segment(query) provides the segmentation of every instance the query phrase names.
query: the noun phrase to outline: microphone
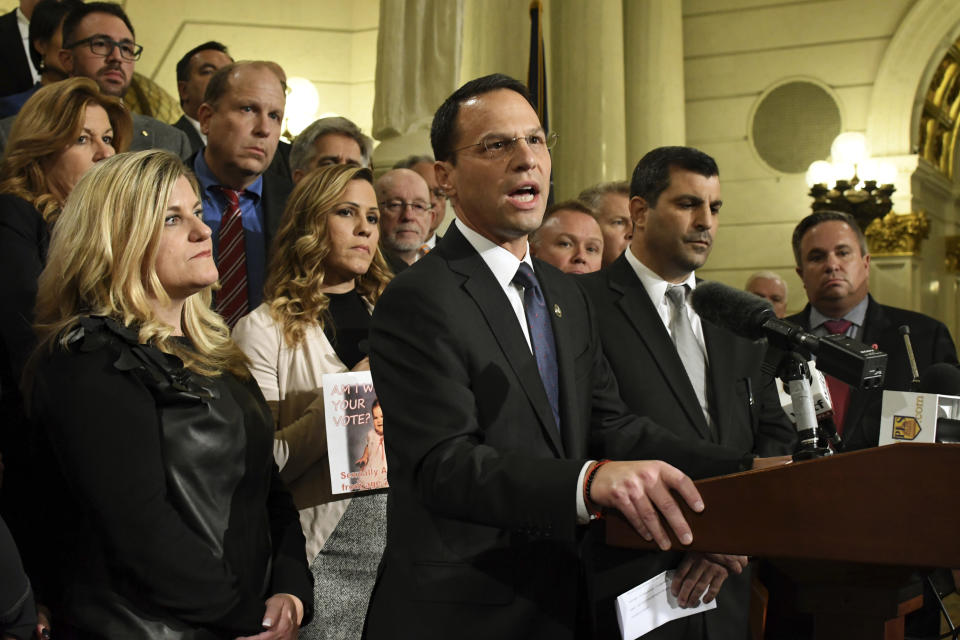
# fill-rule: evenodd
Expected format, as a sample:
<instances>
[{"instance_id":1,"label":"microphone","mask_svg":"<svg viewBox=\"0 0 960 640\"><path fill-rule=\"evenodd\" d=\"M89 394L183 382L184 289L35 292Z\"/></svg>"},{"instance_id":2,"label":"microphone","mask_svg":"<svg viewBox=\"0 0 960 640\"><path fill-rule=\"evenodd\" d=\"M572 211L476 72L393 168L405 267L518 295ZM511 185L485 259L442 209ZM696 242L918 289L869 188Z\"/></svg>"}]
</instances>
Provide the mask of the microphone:
<instances>
[{"instance_id":1,"label":"microphone","mask_svg":"<svg viewBox=\"0 0 960 640\"><path fill-rule=\"evenodd\" d=\"M813 355L817 355L818 369L856 388L871 389L882 387L888 355L842 334L819 338L796 324L777 318L769 303L758 296L715 282L703 282L696 285L691 298L692 306L701 318L751 340L766 338L771 346L782 351L798 351L809 359Z\"/></svg>"},{"instance_id":2,"label":"microphone","mask_svg":"<svg viewBox=\"0 0 960 640\"><path fill-rule=\"evenodd\" d=\"M809 385L814 415L817 427L816 435L829 442L834 450L839 450L842 445L842 440L837 431L833 417L834 413L829 388L822 372L817 369L815 361L810 361L805 364L809 370L810 380ZM798 427L798 431L802 431L801 424L803 420L803 407L796 409L791 387L788 383L778 377L776 381L776 386L783 411L794 425Z\"/></svg>"},{"instance_id":3,"label":"microphone","mask_svg":"<svg viewBox=\"0 0 960 640\"><path fill-rule=\"evenodd\" d=\"M915 356L910 337L910 327L907 325L901 325L898 330L903 337L909 365L912 372L911 391L919 391L920 375L916 363Z\"/></svg>"},{"instance_id":4,"label":"microphone","mask_svg":"<svg viewBox=\"0 0 960 640\"><path fill-rule=\"evenodd\" d=\"M824 420L833 416L832 400L823 373L817 369L815 361L806 362L810 376L810 394L812 398L816 420L820 423ZM797 424L797 414L792 405L792 400L785 383L778 378L777 388L780 399L781 407L793 423Z\"/></svg>"}]
</instances>

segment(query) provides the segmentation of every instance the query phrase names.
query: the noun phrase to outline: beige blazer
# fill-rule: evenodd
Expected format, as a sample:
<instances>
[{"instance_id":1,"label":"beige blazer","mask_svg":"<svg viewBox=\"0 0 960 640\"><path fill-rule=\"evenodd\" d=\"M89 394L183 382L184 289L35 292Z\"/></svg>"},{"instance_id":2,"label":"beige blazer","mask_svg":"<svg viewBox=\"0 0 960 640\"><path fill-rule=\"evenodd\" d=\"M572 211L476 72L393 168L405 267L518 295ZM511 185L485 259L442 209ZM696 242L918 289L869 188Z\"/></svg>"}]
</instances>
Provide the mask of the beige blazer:
<instances>
[{"instance_id":1,"label":"beige blazer","mask_svg":"<svg viewBox=\"0 0 960 640\"><path fill-rule=\"evenodd\" d=\"M274 454L282 477L289 487L300 515L307 542L307 558L312 561L340 519L350 500L331 493L322 389L323 374L346 372L347 368L340 360L319 325L308 327L302 344L292 349L284 342L281 325L270 316L268 304L264 303L238 321L233 330L233 338L250 360L251 371L272 411L277 429L274 444Z\"/></svg>"}]
</instances>

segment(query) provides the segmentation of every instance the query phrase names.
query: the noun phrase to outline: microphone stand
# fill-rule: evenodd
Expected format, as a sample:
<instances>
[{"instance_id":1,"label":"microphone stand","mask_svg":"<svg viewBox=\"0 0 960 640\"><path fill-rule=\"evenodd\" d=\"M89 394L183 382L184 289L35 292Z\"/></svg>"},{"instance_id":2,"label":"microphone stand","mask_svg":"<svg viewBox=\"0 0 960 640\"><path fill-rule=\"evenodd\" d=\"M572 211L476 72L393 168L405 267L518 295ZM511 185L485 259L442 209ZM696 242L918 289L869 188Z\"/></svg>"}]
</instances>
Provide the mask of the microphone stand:
<instances>
[{"instance_id":1,"label":"microphone stand","mask_svg":"<svg viewBox=\"0 0 960 640\"><path fill-rule=\"evenodd\" d=\"M805 357L795 351L789 350L783 352L778 364L776 374L785 384L790 395L794 412L796 416L796 426L800 442L797 450L793 456L794 461L808 460L833 455L825 439L820 432L815 410L813 397L810 384L811 376Z\"/></svg>"}]
</instances>

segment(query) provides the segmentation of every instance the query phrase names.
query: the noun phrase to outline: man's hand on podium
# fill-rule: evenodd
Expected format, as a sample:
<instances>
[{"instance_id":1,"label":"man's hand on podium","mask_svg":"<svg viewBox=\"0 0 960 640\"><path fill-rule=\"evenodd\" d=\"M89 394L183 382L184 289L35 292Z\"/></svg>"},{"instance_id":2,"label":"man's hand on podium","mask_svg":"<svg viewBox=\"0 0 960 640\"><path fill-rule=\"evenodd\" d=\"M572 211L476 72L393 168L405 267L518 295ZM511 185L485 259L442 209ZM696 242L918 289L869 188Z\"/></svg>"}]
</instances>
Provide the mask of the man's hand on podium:
<instances>
[{"instance_id":1,"label":"man's hand on podium","mask_svg":"<svg viewBox=\"0 0 960 640\"><path fill-rule=\"evenodd\" d=\"M654 540L662 550L670 549L670 540L661 523L658 513L662 515L670 528L682 544L690 544L693 539L691 530L671 492L676 491L693 511L700 512L704 507L702 499L692 480L681 471L661 461L623 461L606 463L597 470L587 499L598 506L618 509L645 540Z\"/></svg>"},{"instance_id":2,"label":"man's hand on podium","mask_svg":"<svg viewBox=\"0 0 960 640\"><path fill-rule=\"evenodd\" d=\"M686 553L676 570L671 585L671 590L681 607L697 606L700 602L708 603L716 598L723 583L730 573L740 574L747 565L748 560L746 556L695 552L691 551Z\"/></svg>"}]
</instances>

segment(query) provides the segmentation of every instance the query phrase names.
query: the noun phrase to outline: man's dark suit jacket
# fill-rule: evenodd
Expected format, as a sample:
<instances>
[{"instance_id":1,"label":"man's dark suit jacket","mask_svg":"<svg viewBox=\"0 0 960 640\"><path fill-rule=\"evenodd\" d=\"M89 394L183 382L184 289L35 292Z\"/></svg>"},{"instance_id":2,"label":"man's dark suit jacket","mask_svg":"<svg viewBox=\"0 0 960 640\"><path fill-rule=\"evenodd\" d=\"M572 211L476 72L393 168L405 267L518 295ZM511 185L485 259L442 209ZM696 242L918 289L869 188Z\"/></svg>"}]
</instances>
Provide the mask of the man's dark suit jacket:
<instances>
[{"instance_id":1,"label":"man's dark suit jacket","mask_svg":"<svg viewBox=\"0 0 960 640\"><path fill-rule=\"evenodd\" d=\"M184 132L189 142L191 150L191 155L196 153L205 146L203 140L200 135L184 114L172 125Z\"/></svg>"},{"instance_id":2,"label":"man's dark suit jacket","mask_svg":"<svg viewBox=\"0 0 960 640\"><path fill-rule=\"evenodd\" d=\"M879 304L870 295L860 342L875 346L889 355L883 390L909 391L912 375L903 339L899 332L899 326L906 325L911 328L910 334L918 368L921 374L932 364L944 362L954 364L958 362L955 345L948 329L944 324L924 314ZM882 404L882 390L863 391L851 388L850 399L845 418L842 438L844 452L877 446L879 438L879 426ZM809 329L810 304L803 311L785 319Z\"/></svg>"},{"instance_id":3,"label":"man's dark suit jacket","mask_svg":"<svg viewBox=\"0 0 960 640\"><path fill-rule=\"evenodd\" d=\"M621 398L633 413L648 417L685 440L713 442L740 454L781 455L793 453L797 433L781 408L772 376L764 376L760 370L766 348L706 321L701 321L708 357L716 434L711 432L678 352L649 296L624 254L604 270L578 278L596 311L603 349L618 383ZM599 604L599 624L603 630L616 631L613 599L621 593L665 570L675 568L683 555L678 552L637 555L597 546L595 597ZM650 638L743 638L748 625L750 573L728 577L718 597L719 607L706 614L684 618L659 628Z\"/></svg>"},{"instance_id":4,"label":"man's dark suit jacket","mask_svg":"<svg viewBox=\"0 0 960 640\"><path fill-rule=\"evenodd\" d=\"M382 247L381 246L381 251L388 265L395 275L404 271L411 266L392 252Z\"/></svg>"},{"instance_id":5,"label":"man's dark suit jacket","mask_svg":"<svg viewBox=\"0 0 960 640\"><path fill-rule=\"evenodd\" d=\"M0 96L5 96L25 91L33 86L34 81L23 45L23 41L20 34L16 13L16 9L0 16Z\"/></svg>"},{"instance_id":6,"label":"man's dark suit jacket","mask_svg":"<svg viewBox=\"0 0 960 640\"><path fill-rule=\"evenodd\" d=\"M585 597L578 581L579 563L577 545L583 528L576 525L577 480L585 461L615 452L618 459L663 459L699 477L735 472L746 464L742 454L704 441L685 442L648 420L627 414L600 345L597 324L583 290L571 279L546 263L534 260L555 336L559 374L561 427L557 427L532 354L511 305L487 265L454 225L435 249L393 280L375 307L371 325L371 372L385 415L385 438L390 484L387 545L367 617L367 638L572 638Z\"/></svg>"}]
</instances>

